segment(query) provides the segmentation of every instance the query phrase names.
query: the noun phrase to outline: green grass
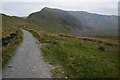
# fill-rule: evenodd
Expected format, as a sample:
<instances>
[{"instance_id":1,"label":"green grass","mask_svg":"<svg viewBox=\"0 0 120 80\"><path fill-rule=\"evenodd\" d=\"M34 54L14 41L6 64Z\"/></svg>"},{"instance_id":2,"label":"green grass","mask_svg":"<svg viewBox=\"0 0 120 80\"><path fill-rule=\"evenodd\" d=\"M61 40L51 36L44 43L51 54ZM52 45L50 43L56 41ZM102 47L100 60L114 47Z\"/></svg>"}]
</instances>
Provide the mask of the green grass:
<instances>
[{"instance_id":1,"label":"green grass","mask_svg":"<svg viewBox=\"0 0 120 80\"><path fill-rule=\"evenodd\" d=\"M47 32L48 31L54 33L59 33L64 32L62 33L67 33L71 34L69 30L64 28L63 26L58 24L57 22L61 23L60 22L56 17L54 20L54 18L48 15L54 21L51 21L47 19L47 21L42 20L37 23L27 20L22 19L15 17L13 17L2 15L3 20L2 31L3 34L2 37L5 37L12 33L16 31L18 26L25 25L27 30L31 32L40 42L41 43L46 43L46 44L42 49L44 58L48 61L53 65L57 65L59 66L52 70L54 77L59 78L63 78L67 76L73 78L93 78L97 77L102 78L114 78L118 76L118 68L117 70L118 62L118 57L119 55L117 53L116 47L109 46L103 45L96 43L80 40L78 39L61 37L56 34L52 34ZM20 32L18 37L17 40L5 47L2 47L3 59L3 66L5 65L13 54L12 52L16 47L22 40L22 33ZM102 37L98 37L101 38L112 39L114 38L103 36ZM33 29L37 31L35 31L31 30L29 29ZM38 32L40 31L47 31L45 32ZM118 37L115 37L115 41L117 38ZM23 28L23 27L24 26L20 27Z\"/></svg>"},{"instance_id":2,"label":"green grass","mask_svg":"<svg viewBox=\"0 0 120 80\"><path fill-rule=\"evenodd\" d=\"M20 45L19 44L22 40L23 35L22 31L19 30L18 33L17 39L14 41L10 43L6 46L3 46L2 49L2 58L3 60L2 63L3 68L5 65L13 55L13 53L14 49L18 46L16 45Z\"/></svg>"},{"instance_id":3,"label":"green grass","mask_svg":"<svg viewBox=\"0 0 120 80\"><path fill-rule=\"evenodd\" d=\"M107 50L103 51L99 50L98 48L99 46L95 44L90 43L82 41L73 41L75 40L67 41L62 41L64 40L60 41L59 42L57 45L52 45L50 44L48 45L44 48L43 49L44 56L54 64L62 65L64 68L66 74L65 75L65 76L70 75L70 77L101 77L117 77L117 59L117 52L114 51L113 48L109 47L106 46L105 49ZM58 77L60 76L56 76L54 77Z\"/></svg>"},{"instance_id":4,"label":"green grass","mask_svg":"<svg viewBox=\"0 0 120 80\"><path fill-rule=\"evenodd\" d=\"M109 36L103 35L105 36L101 35L103 36L92 36L95 37L101 38L112 39L117 39L118 41L118 36Z\"/></svg>"},{"instance_id":5,"label":"green grass","mask_svg":"<svg viewBox=\"0 0 120 80\"><path fill-rule=\"evenodd\" d=\"M66 21L66 23L70 23L74 22L72 20L75 18L71 18L71 16L64 15L64 16L60 14L53 11L43 10L45 11L43 11L39 13L33 14L26 19L30 21L31 21L39 26L36 28L39 28L37 29L42 28L42 30L54 33L61 33L72 34L72 31L69 31L71 30L66 27L67 26L69 25L65 24Z\"/></svg>"},{"instance_id":6,"label":"green grass","mask_svg":"<svg viewBox=\"0 0 120 80\"><path fill-rule=\"evenodd\" d=\"M116 47L106 46L108 45L102 45L97 43L89 42L77 39L71 38L66 38L55 36L48 34L43 34L39 33L39 35L34 31L30 31L32 32L34 36L36 36L39 41L43 43L48 43L42 48L43 54L43 55L47 61L48 61L53 65L58 65L63 67L58 67L52 70L55 78L60 78L58 77L63 78L67 76L71 78L117 78L118 76L118 56ZM103 47L102 48L102 49L99 48Z\"/></svg>"},{"instance_id":7,"label":"green grass","mask_svg":"<svg viewBox=\"0 0 120 80\"><path fill-rule=\"evenodd\" d=\"M2 15L2 37L4 37L8 36L12 33L13 33L18 30L18 26L24 25L28 24L26 20L13 16L9 16L2 14L0 14L1 17Z\"/></svg>"}]
</instances>

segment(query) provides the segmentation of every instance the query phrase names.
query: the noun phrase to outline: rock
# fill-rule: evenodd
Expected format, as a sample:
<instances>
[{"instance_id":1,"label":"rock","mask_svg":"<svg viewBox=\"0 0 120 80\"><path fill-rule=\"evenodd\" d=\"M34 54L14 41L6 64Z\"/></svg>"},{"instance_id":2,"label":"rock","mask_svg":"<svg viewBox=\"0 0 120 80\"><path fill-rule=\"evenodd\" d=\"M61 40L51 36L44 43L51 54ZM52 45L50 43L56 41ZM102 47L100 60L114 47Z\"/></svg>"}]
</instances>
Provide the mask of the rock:
<instances>
[{"instance_id":1,"label":"rock","mask_svg":"<svg viewBox=\"0 0 120 80\"><path fill-rule=\"evenodd\" d=\"M31 62L29 59L28 62Z\"/></svg>"},{"instance_id":2,"label":"rock","mask_svg":"<svg viewBox=\"0 0 120 80\"><path fill-rule=\"evenodd\" d=\"M12 65L8 65L9 68L12 68Z\"/></svg>"},{"instance_id":3,"label":"rock","mask_svg":"<svg viewBox=\"0 0 120 80\"><path fill-rule=\"evenodd\" d=\"M17 73L20 75L21 75L21 73Z\"/></svg>"},{"instance_id":4,"label":"rock","mask_svg":"<svg viewBox=\"0 0 120 80\"><path fill-rule=\"evenodd\" d=\"M52 70L56 68L52 67Z\"/></svg>"},{"instance_id":5,"label":"rock","mask_svg":"<svg viewBox=\"0 0 120 80\"><path fill-rule=\"evenodd\" d=\"M11 69L11 73L13 70L14 69Z\"/></svg>"},{"instance_id":6,"label":"rock","mask_svg":"<svg viewBox=\"0 0 120 80\"><path fill-rule=\"evenodd\" d=\"M36 66L33 67L36 69Z\"/></svg>"},{"instance_id":7,"label":"rock","mask_svg":"<svg viewBox=\"0 0 120 80\"><path fill-rule=\"evenodd\" d=\"M64 74L64 72L61 73Z\"/></svg>"},{"instance_id":8,"label":"rock","mask_svg":"<svg viewBox=\"0 0 120 80\"><path fill-rule=\"evenodd\" d=\"M1 58L0 61L3 61Z\"/></svg>"},{"instance_id":9,"label":"rock","mask_svg":"<svg viewBox=\"0 0 120 80\"><path fill-rule=\"evenodd\" d=\"M19 69L21 67L16 67Z\"/></svg>"},{"instance_id":10,"label":"rock","mask_svg":"<svg viewBox=\"0 0 120 80\"><path fill-rule=\"evenodd\" d=\"M68 77L65 77L65 79L68 79Z\"/></svg>"},{"instance_id":11,"label":"rock","mask_svg":"<svg viewBox=\"0 0 120 80\"><path fill-rule=\"evenodd\" d=\"M5 78L7 78L6 76Z\"/></svg>"},{"instance_id":12,"label":"rock","mask_svg":"<svg viewBox=\"0 0 120 80\"><path fill-rule=\"evenodd\" d=\"M34 72L36 70L33 69L32 71Z\"/></svg>"},{"instance_id":13,"label":"rock","mask_svg":"<svg viewBox=\"0 0 120 80\"><path fill-rule=\"evenodd\" d=\"M49 65L50 68L53 66Z\"/></svg>"}]
</instances>

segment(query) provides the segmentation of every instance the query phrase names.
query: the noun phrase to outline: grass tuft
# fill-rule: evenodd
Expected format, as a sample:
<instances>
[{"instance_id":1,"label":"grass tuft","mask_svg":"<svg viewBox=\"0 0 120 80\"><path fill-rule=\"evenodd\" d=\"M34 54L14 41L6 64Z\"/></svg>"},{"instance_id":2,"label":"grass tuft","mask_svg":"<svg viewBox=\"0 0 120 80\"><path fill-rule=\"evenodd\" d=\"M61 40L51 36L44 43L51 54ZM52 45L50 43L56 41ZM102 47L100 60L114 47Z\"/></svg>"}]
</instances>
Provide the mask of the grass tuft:
<instances>
[{"instance_id":1,"label":"grass tuft","mask_svg":"<svg viewBox=\"0 0 120 80\"><path fill-rule=\"evenodd\" d=\"M105 46L102 45L98 47L99 50L104 51L105 51Z\"/></svg>"}]
</instances>

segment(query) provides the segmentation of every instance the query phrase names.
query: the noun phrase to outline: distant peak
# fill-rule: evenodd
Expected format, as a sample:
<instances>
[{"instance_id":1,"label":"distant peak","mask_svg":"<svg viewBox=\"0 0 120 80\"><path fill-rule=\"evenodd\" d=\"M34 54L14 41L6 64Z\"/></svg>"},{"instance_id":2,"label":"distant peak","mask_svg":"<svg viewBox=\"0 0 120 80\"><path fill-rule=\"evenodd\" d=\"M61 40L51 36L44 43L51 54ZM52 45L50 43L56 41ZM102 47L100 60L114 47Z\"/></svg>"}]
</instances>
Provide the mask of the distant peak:
<instances>
[{"instance_id":1,"label":"distant peak","mask_svg":"<svg viewBox=\"0 0 120 80\"><path fill-rule=\"evenodd\" d=\"M48 7L44 7L44 9L51 9Z\"/></svg>"},{"instance_id":2,"label":"distant peak","mask_svg":"<svg viewBox=\"0 0 120 80\"><path fill-rule=\"evenodd\" d=\"M50 10L52 8L46 7L45 7L41 10Z\"/></svg>"}]
</instances>

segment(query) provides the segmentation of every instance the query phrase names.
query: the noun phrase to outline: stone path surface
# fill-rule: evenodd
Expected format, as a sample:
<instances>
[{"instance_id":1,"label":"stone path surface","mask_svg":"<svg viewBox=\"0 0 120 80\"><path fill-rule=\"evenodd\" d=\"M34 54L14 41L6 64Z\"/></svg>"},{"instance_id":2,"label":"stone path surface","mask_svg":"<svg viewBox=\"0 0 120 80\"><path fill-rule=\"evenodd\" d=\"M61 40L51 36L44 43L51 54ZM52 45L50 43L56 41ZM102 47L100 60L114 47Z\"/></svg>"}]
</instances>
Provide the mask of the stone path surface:
<instances>
[{"instance_id":1,"label":"stone path surface","mask_svg":"<svg viewBox=\"0 0 120 80\"><path fill-rule=\"evenodd\" d=\"M31 33L25 30L22 30L24 35L23 36L23 40L22 42L17 48L14 52L14 55L13 56L8 63L4 68L2 73L3 73L2 77L5 78L50 78L52 77L52 73L49 71L51 70L49 66L50 65L45 62L44 61L42 55L40 54L41 52L39 48L36 43L36 39L33 37Z\"/></svg>"}]
</instances>

